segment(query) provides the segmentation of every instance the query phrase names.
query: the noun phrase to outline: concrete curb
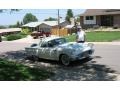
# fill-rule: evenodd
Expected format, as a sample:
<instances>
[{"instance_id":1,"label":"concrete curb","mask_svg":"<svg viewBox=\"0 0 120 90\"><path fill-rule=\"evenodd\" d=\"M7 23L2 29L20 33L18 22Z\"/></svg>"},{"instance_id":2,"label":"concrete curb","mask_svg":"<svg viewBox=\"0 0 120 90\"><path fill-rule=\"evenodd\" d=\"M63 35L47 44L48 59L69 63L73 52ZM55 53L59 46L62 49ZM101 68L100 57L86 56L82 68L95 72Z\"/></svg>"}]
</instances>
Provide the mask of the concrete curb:
<instances>
[{"instance_id":1,"label":"concrete curb","mask_svg":"<svg viewBox=\"0 0 120 90\"><path fill-rule=\"evenodd\" d=\"M30 39L30 40L25 39L27 40L23 39L25 40L21 40L9 41L2 41L3 43L7 42L5 43L35 43L39 42L39 39L34 40ZM85 42L88 43L92 43L96 45L120 45L120 42Z\"/></svg>"},{"instance_id":2,"label":"concrete curb","mask_svg":"<svg viewBox=\"0 0 120 90\"><path fill-rule=\"evenodd\" d=\"M90 43L96 44L109 45L120 45L120 42L87 42Z\"/></svg>"}]
</instances>

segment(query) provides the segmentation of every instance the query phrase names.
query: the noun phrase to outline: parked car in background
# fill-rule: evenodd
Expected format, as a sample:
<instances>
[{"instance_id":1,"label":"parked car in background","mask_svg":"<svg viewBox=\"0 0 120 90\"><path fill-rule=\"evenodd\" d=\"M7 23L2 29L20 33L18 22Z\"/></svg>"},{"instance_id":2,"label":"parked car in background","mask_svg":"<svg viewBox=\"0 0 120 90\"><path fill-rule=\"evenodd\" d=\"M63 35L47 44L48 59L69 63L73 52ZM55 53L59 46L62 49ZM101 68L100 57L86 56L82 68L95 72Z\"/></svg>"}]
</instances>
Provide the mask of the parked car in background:
<instances>
[{"instance_id":1,"label":"parked car in background","mask_svg":"<svg viewBox=\"0 0 120 90\"><path fill-rule=\"evenodd\" d=\"M83 60L84 58L88 58L92 56L90 55L92 55L94 51L93 46L93 44L83 43L71 42L67 42L65 38L59 37L48 37L44 38L41 40L40 41L38 44L33 44L29 47L27 47L25 48L26 54L28 57L31 56L37 58L35 57L40 58L51 60L53 60L60 61L62 64L67 66L70 65L71 62L77 60Z\"/></svg>"},{"instance_id":2,"label":"parked car in background","mask_svg":"<svg viewBox=\"0 0 120 90\"><path fill-rule=\"evenodd\" d=\"M47 37L49 37L51 35L50 32L39 31L39 32L36 31L32 33L31 36L35 39L41 37L45 35Z\"/></svg>"}]
</instances>

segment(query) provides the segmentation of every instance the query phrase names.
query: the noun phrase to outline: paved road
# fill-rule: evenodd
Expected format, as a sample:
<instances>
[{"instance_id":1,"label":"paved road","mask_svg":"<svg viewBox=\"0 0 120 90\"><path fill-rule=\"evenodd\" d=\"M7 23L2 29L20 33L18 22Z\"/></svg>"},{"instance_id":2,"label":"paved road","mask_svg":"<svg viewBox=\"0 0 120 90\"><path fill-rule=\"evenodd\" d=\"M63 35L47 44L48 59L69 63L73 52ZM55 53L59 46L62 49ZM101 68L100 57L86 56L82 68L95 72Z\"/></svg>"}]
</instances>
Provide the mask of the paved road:
<instances>
[{"instance_id":1,"label":"paved road","mask_svg":"<svg viewBox=\"0 0 120 90\"><path fill-rule=\"evenodd\" d=\"M7 42L0 42L0 53L8 52L11 51L15 51L24 49L24 47L26 47L30 45L30 43L25 42L27 43L15 42L11 42L7 41L9 42L5 41Z\"/></svg>"},{"instance_id":2,"label":"paved road","mask_svg":"<svg viewBox=\"0 0 120 90\"><path fill-rule=\"evenodd\" d=\"M101 44L96 44L95 47L95 52L93 61L95 61L100 64L109 65L111 67L112 67L119 72L120 72L120 45L107 45L103 44L99 45ZM25 49L23 48L27 46L31 44L29 43L21 43L7 42L1 42L0 45L0 53L11 51L15 51Z\"/></svg>"},{"instance_id":3,"label":"paved road","mask_svg":"<svg viewBox=\"0 0 120 90\"><path fill-rule=\"evenodd\" d=\"M95 58L93 60L98 62L96 63L103 64L107 65L113 68L119 72L120 74L120 45L105 45L101 44L103 45L98 44L100 45L95 45L95 55L94 53Z\"/></svg>"},{"instance_id":4,"label":"paved road","mask_svg":"<svg viewBox=\"0 0 120 90\"><path fill-rule=\"evenodd\" d=\"M56 62L38 62L34 65L41 66L43 66L42 65L46 67L46 66L52 68L52 66L54 70L51 70L55 72L56 72L56 76L49 79L50 80L104 80L113 80L111 76L109 76L109 73L113 72L110 70L115 70L117 74L119 73L120 75L120 45L103 44L95 44L95 52L92 61L86 63L81 65L81 62L77 62L72 66L68 68L64 67L60 67L59 65L56 65ZM1 42L0 45L0 54L11 51L15 51L22 50L27 46L31 44L30 43L14 42ZM22 58L22 54L14 52L12 54L10 53L6 53L10 55L15 55L17 60L18 58L16 57L18 57ZM110 67L111 69L107 68ZM107 66L109 67L106 67Z\"/></svg>"}]
</instances>

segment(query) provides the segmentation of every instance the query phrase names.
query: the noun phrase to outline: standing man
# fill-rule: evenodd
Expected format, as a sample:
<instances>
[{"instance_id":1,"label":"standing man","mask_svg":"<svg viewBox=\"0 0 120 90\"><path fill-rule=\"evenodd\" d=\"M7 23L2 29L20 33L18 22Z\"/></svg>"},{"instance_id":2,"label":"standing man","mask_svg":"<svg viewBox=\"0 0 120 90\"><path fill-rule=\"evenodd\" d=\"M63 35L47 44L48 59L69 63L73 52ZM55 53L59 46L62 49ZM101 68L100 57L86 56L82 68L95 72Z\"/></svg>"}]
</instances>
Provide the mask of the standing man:
<instances>
[{"instance_id":1,"label":"standing man","mask_svg":"<svg viewBox=\"0 0 120 90\"><path fill-rule=\"evenodd\" d=\"M81 26L77 26L77 32L76 41L79 43L84 43L85 42L85 38L86 34L85 33L82 29Z\"/></svg>"}]
</instances>

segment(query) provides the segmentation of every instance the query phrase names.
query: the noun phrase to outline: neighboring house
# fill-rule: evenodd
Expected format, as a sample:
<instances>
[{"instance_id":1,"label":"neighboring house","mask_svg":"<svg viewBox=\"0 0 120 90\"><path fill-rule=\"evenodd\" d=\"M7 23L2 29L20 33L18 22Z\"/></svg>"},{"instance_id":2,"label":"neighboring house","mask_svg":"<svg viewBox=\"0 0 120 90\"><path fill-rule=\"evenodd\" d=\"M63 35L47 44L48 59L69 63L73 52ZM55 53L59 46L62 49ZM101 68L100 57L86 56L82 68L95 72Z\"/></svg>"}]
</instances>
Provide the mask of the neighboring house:
<instances>
[{"instance_id":1,"label":"neighboring house","mask_svg":"<svg viewBox=\"0 0 120 90\"><path fill-rule=\"evenodd\" d=\"M97 26L111 26L109 27L113 26L116 27L120 27L120 9L88 9L82 14L80 14L80 23L82 27L83 28L87 28Z\"/></svg>"},{"instance_id":2,"label":"neighboring house","mask_svg":"<svg viewBox=\"0 0 120 90\"><path fill-rule=\"evenodd\" d=\"M5 29L0 29L0 36L2 36L6 35L13 34L21 32L21 28L9 28Z\"/></svg>"},{"instance_id":3,"label":"neighboring house","mask_svg":"<svg viewBox=\"0 0 120 90\"><path fill-rule=\"evenodd\" d=\"M74 25L68 25L64 27L67 31L67 33L71 35L72 34L77 32Z\"/></svg>"},{"instance_id":4,"label":"neighboring house","mask_svg":"<svg viewBox=\"0 0 120 90\"><path fill-rule=\"evenodd\" d=\"M57 28L58 26L58 21L45 21L41 22L31 22L22 26L22 28L27 28L31 30L32 31L38 31L51 32L52 27L53 28ZM69 24L67 23L69 22L62 21L61 20L59 25L60 27L64 27Z\"/></svg>"}]
</instances>

